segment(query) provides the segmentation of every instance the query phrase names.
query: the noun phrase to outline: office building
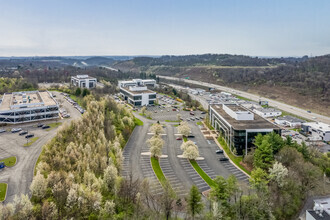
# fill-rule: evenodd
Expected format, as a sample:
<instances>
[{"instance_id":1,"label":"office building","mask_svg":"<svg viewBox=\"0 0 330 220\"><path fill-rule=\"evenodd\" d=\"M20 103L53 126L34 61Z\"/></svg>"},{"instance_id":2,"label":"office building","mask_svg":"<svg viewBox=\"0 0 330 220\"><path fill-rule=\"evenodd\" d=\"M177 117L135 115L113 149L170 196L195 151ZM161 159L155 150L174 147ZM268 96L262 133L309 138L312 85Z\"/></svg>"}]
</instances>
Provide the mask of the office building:
<instances>
[{"instance_id":1,"label":"office building","mask_svg":"<svg viewBox=\"0 0 330 220\"><path fill-rule=\"evenodd\" d=\"M304 120L288 115L284 115L286 116L276 118L275 121L276 124L285 126L294 127L301 127L301 124L305 122Z\"/></svg>"},{"instance_id":2,"label":"office building","mask_svg":"<svg viewBox=\"0 0 330 220\"><path fill-rule=\"evenodd\" d=\"M265 118L274 117L280 116L282 113L281 111L273 108L255 108L257 109L253 109L253 112L259 115L260 116Z\"/></svg>"},{"instance_id":3,"label":"office building","mask_svg":"<svg viewBox=\"0 0 330 220\"><path fill-rule=\"evenodd\" d=\"M77 87L90 89L91 88L95 88L97 83L97 79L93 77L91 77L87 75L79 75L75 76L72 76L71 79L71 83L72 85Z\"/></svg>"},{"instance_id":4,"label":"office building","mask_svg":"<svg viewBox=\"0 0 330 220\"><path fill-rule=\"evenodd\" d=\"M222 136L230 148L232 152L236 151L237 154L240 155L246 154L253 146L254 148L253 142L256 135L260 134L266 134L274 131L279 134L281 133L281 129L260 116L255 114L254 113L239 105L235 104L222 104L217 105L209 105L209 117L210 123Z\"/></svg>"},{"instance_id":5,"label":"office building","mask_svg":"<svg viewBox=\"0 0 330 220\"><path fill-rule=\"evenodd\" d=\"M43 120L58 118L59 116L59 106L56 101L48 91L24 91L26 92L21 92L5 93L2 98L0 105L0 123L4 123L13 124Z\"/></svg>"},{"instance_id":6,"label":"office building","mask_svg":"<svg viewBox=\"0 0 330 220\"><path fill-rule=\"evenodd\" d=\"M145 86L150 87L148 86L154 87L156 84L156 80L152 79L144 79L146 80L138 79L132 79L134 80L124 81L120 81L118 82L118 86L119 88L123 87L136 86Z\"/></svg>"},{"instance_id":7,"label":"office building","mask_svg":"<svg viewBox=\"0 0 330 220\"><path fill-rule=\"evenodd\" d=\"M306 220L326 220L330 219L330 199L329 197L327 198L319 199L315 199L314 201L314 205L312 210L306 210Z\"/></svg>"},{"instance_id":8,"label":"office building","mask_svg":"<svg viewBox=\"0 0 330 220\"><path fill-rule=\"evenodd\" d=\"M156 99L156 92L150 90L145 86L127 86L123 87L120 87L120 93L124 100L126 100L128 103L133 105L134 106L142 106L153 105Z\"/></svg>"},{"instance_id":9,"label":"office building","mask_svg":"<svg viewBox=\"0 0 330 220\"><path fill-rule=\"evenodd\" d=\"M303 130L304 133L317 134L320 138L322 140L327 142L330 141L330 125L320 122L307 122L309 123L304 123L302 124Z\"/></svg>"}]
</instances>

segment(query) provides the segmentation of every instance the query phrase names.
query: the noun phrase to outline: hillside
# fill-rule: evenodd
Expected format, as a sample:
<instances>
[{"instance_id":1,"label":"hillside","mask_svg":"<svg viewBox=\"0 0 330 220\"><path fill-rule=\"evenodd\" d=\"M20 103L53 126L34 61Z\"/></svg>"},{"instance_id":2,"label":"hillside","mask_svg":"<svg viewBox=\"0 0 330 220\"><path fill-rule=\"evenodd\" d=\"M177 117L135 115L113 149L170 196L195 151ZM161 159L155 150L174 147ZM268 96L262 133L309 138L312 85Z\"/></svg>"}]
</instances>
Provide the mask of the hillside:
<instances>
[{"instance_id":1,"label":"hillside","mask_svg":"<svg viewBox=\"0 0 330 220\"><path fill-rule=\"evenodd\" d=\"M188 77L192 79L224 85L243 90L255 93L290 104L327 115L330 115L330 93L329 89L330 85L330 55L311 58L304 57L300 58L254 58L245 56L227 55L195 55L193 56L181 56L177 57L171 56L166 56L158 58L136 58L131 60L115 63L114 67L124 72L133 72L137 73L141 72L180 77Z\"/></svg>"}]
</instances>

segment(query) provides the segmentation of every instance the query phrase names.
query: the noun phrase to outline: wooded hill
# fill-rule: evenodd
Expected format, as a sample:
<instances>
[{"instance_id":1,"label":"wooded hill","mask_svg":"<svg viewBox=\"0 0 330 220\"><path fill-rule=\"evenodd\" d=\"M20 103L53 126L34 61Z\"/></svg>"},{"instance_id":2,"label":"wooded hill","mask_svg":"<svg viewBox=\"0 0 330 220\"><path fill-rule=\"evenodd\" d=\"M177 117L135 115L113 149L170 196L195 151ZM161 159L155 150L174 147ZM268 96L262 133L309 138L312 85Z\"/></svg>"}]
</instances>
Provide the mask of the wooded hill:
<instances>
[{"instance_id":1,"label":"wooded hill","mask_svg":"<svg viewBox=\"0 0 330 220\"><path fill-rule=\"evenodd\" d=\"M138 73L143 72L162 75L174 76L182 78L186 77L197 80L214 83L256 93L271 98L304 108L309 108L321 113L329 115L330 98L329 97L330 93L329 89L330 83L330 55L309 58L305 56L301 58L261 58L236 55L218 55L207 54L203 55L179 56L165 56L158 58L139 57L128 61L117 62L114 67L124 72L133 72Z\"/></svg>"}]
</instances>

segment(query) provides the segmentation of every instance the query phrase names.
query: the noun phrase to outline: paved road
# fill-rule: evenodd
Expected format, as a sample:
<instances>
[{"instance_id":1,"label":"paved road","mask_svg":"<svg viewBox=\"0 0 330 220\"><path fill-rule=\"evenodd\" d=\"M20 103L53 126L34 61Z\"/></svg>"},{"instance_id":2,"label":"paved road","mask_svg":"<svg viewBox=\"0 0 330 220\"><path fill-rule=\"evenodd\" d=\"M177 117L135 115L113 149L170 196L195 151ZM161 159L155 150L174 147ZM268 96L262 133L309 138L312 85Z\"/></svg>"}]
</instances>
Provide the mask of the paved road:
<instances>
[{"instance_id":1,"label":"paved road","mask_svg":"<svg viewBox=\"0 0 330 220\"><path fill-rule=\"evenodd\" d=\"M259 101L259 98L263 100L268 101L269 105L280 109L285 111L305 118L311 120L315 120L329 124L330 124L330 117L314 113L308 113L306 109L303 109L296 107L277 101L257 95L238 90L227 87L221 86L214 84L192 80L185 79L181 79L174 77L162 76L158 76L158 77L171 80L181 81L197 85L201 85L206 86L212 88L214 88L234 94L250 99L255 101ZM314 119L314 117L316 118L318 119Z\"/></svg>"},{"instance_id":2,"label":"paved road","mask_svg":"<svg viewBox=\"0 0 330 220\"><path fill-rule=\"evenodd\" d=\"M34 167L44 145L51 139L56 135L57 129L53 129L49 131L42 130L42 129L33 127L36 123L25 124L12 126L7 126L6 129L10 129L13 127L20 127L24 130L28 130L30 132L35 134L35 136L40 137L36 142L29 147L23 147L24 143L26 143L24 136L20 136L16 133L13 134L8 132L0 134L0 158L6 158L10 156L17 156L17 162L15 166L8 168L0 172L0 182L8 183L7 197L4 203L12 202L15 196L21 194L29 194L30 192L29 188L34 176ZM63 107L67 109L68 113L70 113L71 117L68 119L58 120L63 122L67 121L68 122L72 120L81 116L81 114L67 102L63 102ZM56 92L55 92L58 98L60 99L64 98ZM45 121L41 123L49 123L53 121ZM5 152L5 154L1 153Z\"/></svg>"}]
</instances>

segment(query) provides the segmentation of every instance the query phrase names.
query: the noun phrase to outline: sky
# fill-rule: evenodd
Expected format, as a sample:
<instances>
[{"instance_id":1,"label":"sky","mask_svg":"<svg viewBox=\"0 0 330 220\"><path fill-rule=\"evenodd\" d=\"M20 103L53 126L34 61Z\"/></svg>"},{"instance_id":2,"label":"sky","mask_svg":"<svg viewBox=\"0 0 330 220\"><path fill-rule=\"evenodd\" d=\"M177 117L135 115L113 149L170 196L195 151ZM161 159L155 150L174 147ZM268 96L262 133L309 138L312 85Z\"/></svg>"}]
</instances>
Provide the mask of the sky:
<instances>
[{"instance_id":1,"label":"sky","mask_svg":"<svg viewBox=\"0 0 330 220\"><path fill-rule=\"evenodd\" d=\"M79 56L102 55L179 55L213 53L241 54L255 56L316 56L330 53L330 1L326 0L184 0L31 0L0 0L0 56Z\"/></svg>"}]
</instances>

